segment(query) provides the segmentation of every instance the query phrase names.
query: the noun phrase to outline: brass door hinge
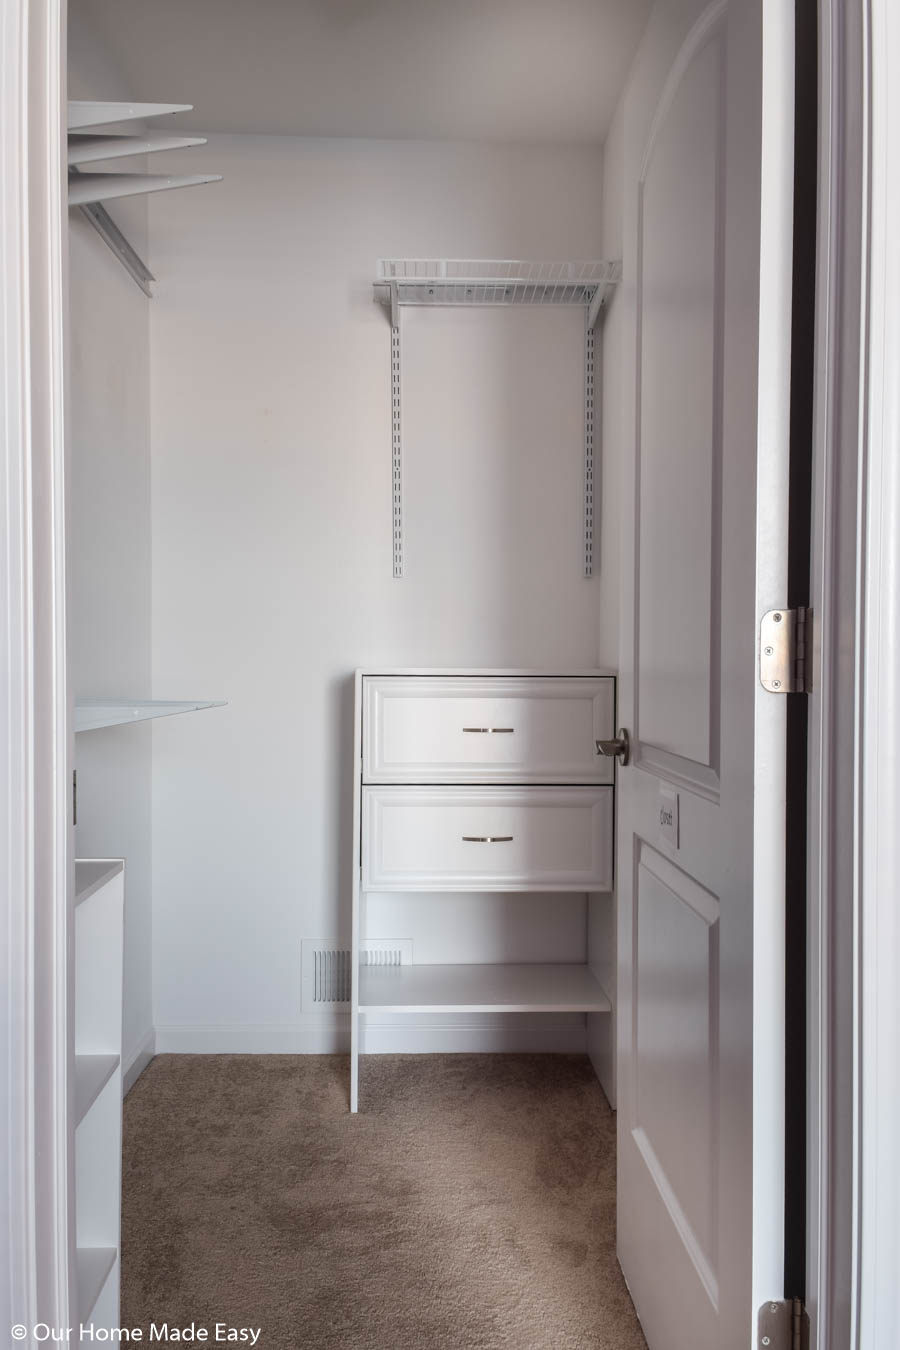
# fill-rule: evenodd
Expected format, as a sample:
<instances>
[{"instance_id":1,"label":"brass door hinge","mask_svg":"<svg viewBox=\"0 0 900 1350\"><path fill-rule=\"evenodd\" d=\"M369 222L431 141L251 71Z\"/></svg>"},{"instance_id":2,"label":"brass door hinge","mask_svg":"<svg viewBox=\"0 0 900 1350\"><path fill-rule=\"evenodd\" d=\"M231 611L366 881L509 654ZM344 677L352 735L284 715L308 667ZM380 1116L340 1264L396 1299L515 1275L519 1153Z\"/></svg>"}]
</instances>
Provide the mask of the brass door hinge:
<instances>
[{"instance_id":1,"label":"brass door hinge","mask_svg":"<svg viewBox=\"0 0 900 1350\"><path fill-rule=\"evenodd\" d=\"M809 1350L809 1317L801 1299L786 1299L779 1301L768 1301L759 1308L757 1350Z\"/></svg>"},{"instance_id":2,"label":"brass door hinge","mask_svg":"<svg viewBox=\"0 0 900 1350\"><path fill-rule=\"evenodd\" d=\"M760 682L767 691L778 694L810 692L811 684L811 658L812 610L800 607L793 609L784 608L769 611L763 616L760 628L759 673Z\"/></svg>"}]
</instances>

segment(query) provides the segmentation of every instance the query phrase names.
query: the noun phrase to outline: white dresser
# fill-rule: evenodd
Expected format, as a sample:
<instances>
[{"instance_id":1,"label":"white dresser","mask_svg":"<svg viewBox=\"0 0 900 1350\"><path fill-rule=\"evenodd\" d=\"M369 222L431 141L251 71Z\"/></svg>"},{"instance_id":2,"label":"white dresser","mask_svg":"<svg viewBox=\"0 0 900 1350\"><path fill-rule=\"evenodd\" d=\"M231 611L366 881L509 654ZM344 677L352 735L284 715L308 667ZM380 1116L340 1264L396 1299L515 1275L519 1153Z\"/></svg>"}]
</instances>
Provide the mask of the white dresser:
<instances>
[{"instance_id":1,"label":"white dresser","mask_svg":"<svg viewBox=\"0 0 900 1350\"><path fill-rule=\"evenodd\" d=\"M585 964L384 965L367 962L364 896L377 892L603 892L613 888L613 760L598 755L596 741L614 736L615 678L599 673L548 674L523 671L386 671L357 671L355 694L352 959L351 1110L358 1109L360 1019L368 1013L610 1012L609 1000Z\"/></svg>"}]
</instances>

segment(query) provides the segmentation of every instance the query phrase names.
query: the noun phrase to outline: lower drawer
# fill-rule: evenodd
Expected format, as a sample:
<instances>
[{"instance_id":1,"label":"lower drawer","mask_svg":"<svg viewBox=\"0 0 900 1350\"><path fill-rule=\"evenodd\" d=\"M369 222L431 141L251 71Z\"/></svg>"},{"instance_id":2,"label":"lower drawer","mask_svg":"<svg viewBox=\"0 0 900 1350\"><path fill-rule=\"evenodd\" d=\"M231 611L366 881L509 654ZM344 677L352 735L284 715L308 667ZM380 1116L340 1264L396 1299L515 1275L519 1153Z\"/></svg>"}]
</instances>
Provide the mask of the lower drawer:
<instances>
[{"instance_id":1,"label":"lower drawer","mask_svg":"<svg viewBox=\"0 0 900 1350\"><path fill-rule=\"evenodd\" d=\"M434 890L579 891L604 891L612 888L613 833L613 788L547 788L397 787L383 786L362 788L362 889L370 891Z\"/></svg>"}]
</instances>

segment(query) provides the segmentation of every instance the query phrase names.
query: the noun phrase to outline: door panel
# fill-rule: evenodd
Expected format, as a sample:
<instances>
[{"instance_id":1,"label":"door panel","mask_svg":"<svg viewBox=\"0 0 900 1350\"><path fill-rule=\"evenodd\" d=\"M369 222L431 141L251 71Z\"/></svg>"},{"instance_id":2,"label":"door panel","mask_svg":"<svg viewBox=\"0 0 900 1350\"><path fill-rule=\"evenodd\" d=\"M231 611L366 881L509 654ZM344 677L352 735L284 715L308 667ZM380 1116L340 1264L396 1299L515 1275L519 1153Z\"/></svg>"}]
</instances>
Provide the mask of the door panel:
<instances>
[{"instance_id":1,"label":"door panel","mask_svg":"<svg viewBox=\"0 0 900 1350\"><path fill-rule=\"evenodd\" d=\"M724 215L722 166L724 37L719 29L693 58L659 119L638 187L637 291L639 408L637 458L640 498L640 535L635 592L639 605L636 622L638 687L635 729L644 753L653 746L696 766L713 767L717 748L719 613L715 601L719 571L719 487L721 448L721 372L716 355L721 345L721 233Z\"/></svg>"},{"instance_id":2,"label":"door panel","mask_svg":"<svg viewBox=\"0 0 900 1350\"><path fill-rule=\"evenodd\" d=\"M784 1200L776 1148L764 1155L755 1139L777 1139L774 1117L760 1130L758 1083L783 1076L783 1060L772 1051L784 973L776 948L764 953L769 967L755 965L756 932L775 931L779 903L776 854L764 844L756 795L762 762L777 783L778 717L759 713L757 671L758 579L786 540L757 491L758 473L776 479L778 442L760 440L760 308L790 276L761 278L764 0L670 1L656 4L625 97L624 329L633 360L627 362L619 721L632 732L633 759L618 775L618 880L619 1256L651 1350L750 1350L760 1282L757 1256L765 1236L767 1271L779 1270L776 1234ZM760 857L769 863L767 885L756 890ZM764 1297L781 1297L782 1289L769 1280ZM760 1035L762 1008L770 1040Z\"/></svg>"},{"instance_id":3,"label":"door panel","mask_svg":"<svg viewBox=\"0 0 900 1350\"><path fill-rule=\"evenodd\" d=\"M633 952L635 1104L633 1131L642 1155L691 1255L711 1299L717 1300L715 1224L717 1210L716 1117L717 1012L719 997L718 956L718 900L645 842L638 847L634 888L635 936Z\"/></svg>"}]
</instances>

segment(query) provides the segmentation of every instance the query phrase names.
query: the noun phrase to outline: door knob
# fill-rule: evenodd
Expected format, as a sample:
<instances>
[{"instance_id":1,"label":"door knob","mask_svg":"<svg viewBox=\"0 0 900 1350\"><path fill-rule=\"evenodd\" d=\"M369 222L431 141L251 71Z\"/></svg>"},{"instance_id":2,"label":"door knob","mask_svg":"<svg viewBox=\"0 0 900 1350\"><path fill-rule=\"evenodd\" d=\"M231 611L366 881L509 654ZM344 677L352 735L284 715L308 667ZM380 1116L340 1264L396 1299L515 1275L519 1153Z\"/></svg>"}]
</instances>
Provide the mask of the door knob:
<instances>
[{"instance_id":1,"label":"door knob","mask_svg":"<svg viewBox=\"0 0 900 1350\"><path fill-rule=\"evenodd\" d=\"M597 753L603 756L617 758L623 767L628 765L630 754L630 740L628 731L624 728L620 728L615 739L609 740L596 740Z\"/></svg>"}]
</instances>

